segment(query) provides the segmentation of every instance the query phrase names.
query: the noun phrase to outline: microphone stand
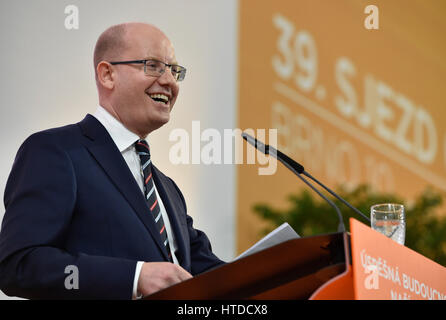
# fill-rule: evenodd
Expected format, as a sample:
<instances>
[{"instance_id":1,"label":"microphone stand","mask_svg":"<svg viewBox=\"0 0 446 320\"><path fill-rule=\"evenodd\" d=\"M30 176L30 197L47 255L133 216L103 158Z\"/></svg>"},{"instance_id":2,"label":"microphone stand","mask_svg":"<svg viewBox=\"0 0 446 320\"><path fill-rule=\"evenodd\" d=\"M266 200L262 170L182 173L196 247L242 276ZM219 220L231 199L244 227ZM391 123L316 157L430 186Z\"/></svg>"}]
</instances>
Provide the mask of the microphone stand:
<instances>
[{"instance_id":1,"label":"microphone stand","mask_svg":"<svg viewBox=\"0 0 446 320\"><path fill-rule=\"evenodd\" d=\"M370 222L369 218L345 200L323 184L306 171L302 165L297 162L273 147L266 145L259 141L255 138L245 133L241 133L243 138L257 149L265 154L271 155L282 163L286 167L302 180L306 184L322 198L333 207L336 211L339 220L338 231L343 232L345 231L345 227L342 215L339 209L332 201L327 198L308 181L301 175L304 175L312 180L322 187L332 195L343 203L348 207L361 216Z\"/></svg>"}]
</instances>

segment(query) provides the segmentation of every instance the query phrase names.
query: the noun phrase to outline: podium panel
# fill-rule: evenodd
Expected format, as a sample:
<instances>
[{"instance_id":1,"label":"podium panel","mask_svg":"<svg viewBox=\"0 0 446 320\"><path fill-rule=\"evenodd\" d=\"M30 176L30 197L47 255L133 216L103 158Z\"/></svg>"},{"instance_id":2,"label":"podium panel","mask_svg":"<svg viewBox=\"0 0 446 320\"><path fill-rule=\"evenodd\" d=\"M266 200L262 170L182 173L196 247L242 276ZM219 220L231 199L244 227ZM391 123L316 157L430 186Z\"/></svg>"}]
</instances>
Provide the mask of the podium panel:
<instances>
[{"instance_id":1,"label":"podium panel","mask_svg":"<svg viewBox=\"0 0 446 320\"><path fill-rule=\"evenodd\" d=\"M350 219L353 268L353 280L355 299L410 300L428 299L433 300L446 300L446 268L410 249L396 242L354 219Z\"/></svg>"}]
</instances>

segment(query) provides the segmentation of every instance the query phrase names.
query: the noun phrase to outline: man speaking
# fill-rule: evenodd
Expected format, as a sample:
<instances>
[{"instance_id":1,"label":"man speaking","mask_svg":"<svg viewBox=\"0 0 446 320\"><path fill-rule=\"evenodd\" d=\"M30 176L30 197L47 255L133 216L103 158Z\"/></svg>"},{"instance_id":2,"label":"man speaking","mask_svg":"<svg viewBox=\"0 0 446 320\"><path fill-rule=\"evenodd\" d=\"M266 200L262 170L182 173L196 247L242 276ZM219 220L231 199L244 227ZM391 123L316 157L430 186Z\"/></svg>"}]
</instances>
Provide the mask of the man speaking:
<instances>
[{"instance_id":1,"label":"man speaking","mask_svg":"<svg viewBox=\"0 0 446 320\"><path fill-rule=\"evenodd\" d=\"M98 39L94 53L95 74L99 98L99 106L93 115L88 115L78 123L33 134L20 147L6 186L4 198L6 210L0 234L0 288L8 295L34 299L129 299L148 295L224 263L213 254L209 240L203 232L193 228L192 218L188 215L183 195L175 183L152 164L148 135L168 122L179 91L178 82L184 79L187 70L177 63L172 43L160 30L151 25L140 23L127 23L110 27ZM75 289L66 287L67 267L78 269L78 285Z\"/></svg>"}]
</instances>

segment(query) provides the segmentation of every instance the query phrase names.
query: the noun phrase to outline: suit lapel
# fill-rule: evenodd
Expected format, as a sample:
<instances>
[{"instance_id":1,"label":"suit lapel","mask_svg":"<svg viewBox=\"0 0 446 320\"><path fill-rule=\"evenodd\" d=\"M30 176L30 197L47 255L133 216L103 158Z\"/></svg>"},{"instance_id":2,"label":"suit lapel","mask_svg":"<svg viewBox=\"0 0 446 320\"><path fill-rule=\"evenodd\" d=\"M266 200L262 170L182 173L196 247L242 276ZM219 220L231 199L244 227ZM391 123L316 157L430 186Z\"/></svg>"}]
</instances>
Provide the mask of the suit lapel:
<instances>
[{"instance_id":1,"label":"suit lapel","mask_svg":"<svg viewBox=\"0 0 446 320\"><path fill-rule=\"evenodd\" d=\"M91 115L87 115L82 122L79 123L84 135L88 137L91 142L87 144L87 148L92 155L103 169L117 188L132 207L149 232L162 253L165 259L168 260L167 252L161 240L153 218L149 213L149 209L144 197L124 159L106 130L98 120Z\"/></svg>"}]
</instances>

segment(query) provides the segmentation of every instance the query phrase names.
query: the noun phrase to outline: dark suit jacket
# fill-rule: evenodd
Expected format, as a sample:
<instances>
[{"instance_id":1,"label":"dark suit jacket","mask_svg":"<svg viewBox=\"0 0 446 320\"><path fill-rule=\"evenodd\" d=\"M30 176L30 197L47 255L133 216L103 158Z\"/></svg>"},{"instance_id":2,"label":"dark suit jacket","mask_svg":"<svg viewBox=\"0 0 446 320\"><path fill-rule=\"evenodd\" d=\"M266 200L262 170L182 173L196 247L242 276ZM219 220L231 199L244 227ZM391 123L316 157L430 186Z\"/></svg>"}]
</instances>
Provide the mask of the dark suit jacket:
<instances>
[{"instance_id":1,"label":"dark suit jacket","mask_svg":"<svg viewBox=\"0 0 446 320\"><path fill-rule=\"evenodd\" d=\"M144 197L120 152L103 126L91 114L79 123L32 134L20 147L6 186L4 200L6 209L0 235L0 287L6 294L28 298L54 298L58 299L73 298L131 299L136 265L137 261L168 261L166 250L161 241L153 219L148 213L148 207ZM201 273L222 263L212 252L210 243L206 235L192 226L192 218L186 214L185 199L175 183L154 167L153 177L168 214L178 245L177 257L182 267L194 275ZM65 273L65 267L75 265L79 271L79 289L66 290L65 279L72 273Z\"/></svg>"}]
</instances>

